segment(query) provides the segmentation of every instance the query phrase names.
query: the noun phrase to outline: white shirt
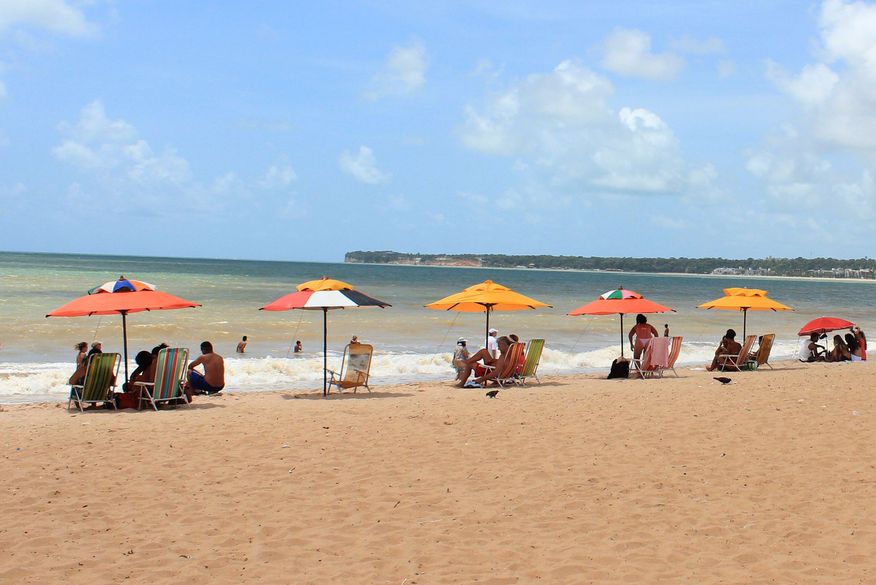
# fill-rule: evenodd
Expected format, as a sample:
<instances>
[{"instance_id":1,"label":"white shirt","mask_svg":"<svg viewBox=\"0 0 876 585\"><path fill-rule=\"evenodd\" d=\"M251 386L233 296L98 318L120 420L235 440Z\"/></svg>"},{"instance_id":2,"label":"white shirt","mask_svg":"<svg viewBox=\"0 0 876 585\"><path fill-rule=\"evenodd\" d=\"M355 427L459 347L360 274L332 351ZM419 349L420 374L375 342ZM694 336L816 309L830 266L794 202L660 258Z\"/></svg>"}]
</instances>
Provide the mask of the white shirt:
<instances>
[{"instance_id":1,"label":"white shirt","mask_svg":"<svg viewBox=\"0 0 876 585\"><path fill-rule=\"evenodd\" d=\"M490 354L494 359L498 358L499 354L499 349L496 337L492 335L489 335L487 341L487 349Z\"/></svg>"}]
</instances>

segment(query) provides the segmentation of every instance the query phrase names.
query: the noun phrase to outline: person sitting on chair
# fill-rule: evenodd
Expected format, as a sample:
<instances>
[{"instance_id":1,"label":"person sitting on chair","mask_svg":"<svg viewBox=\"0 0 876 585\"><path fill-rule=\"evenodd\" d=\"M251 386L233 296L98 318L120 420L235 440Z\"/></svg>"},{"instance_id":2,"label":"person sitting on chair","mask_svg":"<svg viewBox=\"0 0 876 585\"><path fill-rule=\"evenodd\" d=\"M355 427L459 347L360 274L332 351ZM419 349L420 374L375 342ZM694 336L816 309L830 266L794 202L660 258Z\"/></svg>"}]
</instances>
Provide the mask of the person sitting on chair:
<instances>
[{"instance_id":1,"label":"person sitting on chair","mask_svg":"<svg viewBox=\"0 0 876 585\"><path fill-rule=\"evenodd\" d=\"M200 346L202 355L188 365L189 373L189 378L186 388L191 390L193 394L214 394L219 392L225 387L224 372L224 358L218 354L214 353L212 344L208 341L203 341ZM193 368L203 364L204 370L204 375Z\"/></svg>"},{"instance_id":2,"label":"person sitting on chair","mask_svg":"<svg viewBox=\"0 0 876 585\"><path fill-rule=\"evenodd\" d=\"M479 384L483 384L488 381L495 378L504 367L505 358L511 343L510 339L505 336L497 338L497 344L500 353L499 357L493 359L488 349L484 348L480 350L469 358L465 363L465 367L460 373L457 379L459 382L458 386L463 387L472 371L474 370L476 377L474 381ZM484 366L476 363L483 359ZM485 366L492 366L492 368L486 368Z\"/></svg>"},{"instance_id":3,"label":"person sitting on chair","mask_svg":"<svg viewBox=\"0 0 876 585\"><path fill-rule=\"evenodd\" d=\"M735 340L736 332L732 329L728 329L715 352L713 360L710 365L705 368L709 371L713 371L719 367L719 357L723 355L738 356L733 358L728 358L720 365L731 364L738 367L742 364L737 364L737 359L744 361L747 356L739 356L742 346Z\"/></svg>"}]
</instances>

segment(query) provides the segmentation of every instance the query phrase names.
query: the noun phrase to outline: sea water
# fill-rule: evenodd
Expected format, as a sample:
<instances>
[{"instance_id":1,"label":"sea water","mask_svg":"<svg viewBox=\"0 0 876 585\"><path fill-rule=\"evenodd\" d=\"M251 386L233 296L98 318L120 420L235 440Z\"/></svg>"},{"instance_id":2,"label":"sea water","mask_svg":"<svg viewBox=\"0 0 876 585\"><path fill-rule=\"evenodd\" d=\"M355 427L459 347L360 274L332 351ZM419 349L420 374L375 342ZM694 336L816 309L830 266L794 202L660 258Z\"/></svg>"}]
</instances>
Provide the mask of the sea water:
<instances>
[{"instance_id":1,"label":"sea water","mask_svg":"<svg viewBox=\"0 0 876 585\"><path fill-rule=\"evenodd\" d=\"M523 339L546 338L546 345L539 372L546 374L587 372L606 369L620 352L622 333L618 316L566 316L569 311L620 285L677 310L673 313L647 315L660 334L667 323L672 334L685 336L679 364L707 364L722 333L731 326L742 336L742 313L701 310L696 305L720 297L725 286L744 286L767 289L771 297L796 309L792 312L748 312L748 334L777 333L772 360L793 357L799 349L798 329L808 320L824 315L847 318L868 331L876 321L873 281L730 277L598 272L429 267L321 263L0 253L0 403L63 400L76 353L72 347L78 342L100 340L105 351L122 351L122 332L120 316L46 318L45 314L104 282L124 276L150 282L159 289L202 304L196 309L145 312L128 315L129 358L162 342L190 348L196 357L201 340L210 340L226 360L227 389L240 392L322 387L322 311L264 312L258 308L293 290L296 284L325 275L351 283L358 290L391 304L391 308L335 310L328 313L328 367L338 368L344 347L353 335L376 347L371 376L374 386L420 380L452 380L450 357L458 337L466 337L473 352L484 344L485 315L428 310L424 305L488 278L553 306L547 309L492 313L491 324L503 334L516 333ZM631 314L623 320L624 352L630 354L625 335L635 320ZM245 355L234 352L243 334L249 339ZM294 355L292 345L301 339L305 352Z\"/></svg>"}]
</instances>

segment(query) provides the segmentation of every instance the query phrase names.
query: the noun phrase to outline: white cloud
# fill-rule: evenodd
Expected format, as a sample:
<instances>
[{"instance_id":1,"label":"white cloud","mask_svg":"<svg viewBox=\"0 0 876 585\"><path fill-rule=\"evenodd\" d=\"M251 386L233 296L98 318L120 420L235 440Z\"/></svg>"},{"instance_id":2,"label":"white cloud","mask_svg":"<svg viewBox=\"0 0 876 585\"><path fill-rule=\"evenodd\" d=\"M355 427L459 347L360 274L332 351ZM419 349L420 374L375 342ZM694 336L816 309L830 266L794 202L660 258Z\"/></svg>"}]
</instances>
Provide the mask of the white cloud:
<instances>
[{"instance_id":1,"label":"white cloud","mask_svg":"<svg viewBox=\"0 0 876 585\"><path fill-rule=\"evenodd\" d=\"M287 187L292 183L297 180L297 175L291 166L284 164L278 164L270 166L259 183L262 188L267 189L283 189Z\"/></svg>"},{"instance_id":2,"label":"white cloud","mask_svg":"<svg viewBox=\"0 0 876 585\"><path fill-rule=\"evenodd\" d=\"M375 100L389 96L403 96L411 94L422 88L426 81L427 57L425 47L418 43L407 46L400 46L393 48L383 66L373 79L371 87L365 94L368 99Z\"/></svg>"},{"instance_id":3,"label":"white cloud","mask_svg":"<svg viewBox=\"0 0 876 585\"><path fill-rule=\"evenodd\" d=\"M631 29L616 29L604 40L601 47L602 57L601 63L603 67L622 76L637 77L656 80L669 80L675 78L684 66L684 59L673 53L654 53L651 49L651 36L642 31Z\"/></svg>"},{"instance_id":4,"label":"white cloud","mask_svg":"<svg viewBox=\"0 0 876 585\"><path fill-rule=\"evenodd\" d=\"M157 154L146 141L138 137L135 128L122 119L113 120L107 117L101 101L95 101L83 107L78 121L74 124L62 123L59 127L61 134L67 137L52 152L58 159L71 165L81 171L94 172L107 179L118 181L123 180L141 184L183 183L189 180L191 175L188 162L169 148Z\"/></svg>"},{"instance_id":5,"label":"white cloud","mask_svg":"<svg viewBox=\"0 0 876 585\"><path fill-rule=\"evenodd\" d=\"M670 44L673 49L678 52L698 55L721 54L727 51L722 39L714 36L702 39L699 39L685 35L685 36L673 40Z\"/></svg>"},{"instance_id":6,"label":"white cloud","mask_svg":"<svg viewBox=\"0 0 876 585\"><path fill-rule=\"evenodd\" d=\"M607 79L572 61L564 61L549 73L532 75L490 99L480 111L470 106L466 109L466 120L460 131L460 139L468 147L485 153L514 157L514 168L521 173L547 173L551 183L560 186L574 185L577 192L583 184L589 192L620 194L685 194L693 187L704 191L709 181L714 178L714 171L696 173L683 161L676 137L668 126L657 114L646 109L625 107L615 111L609 102L614 89Z\"/></svg>"},{"instance_id":7,"label":"white cloud","mask_svg":"<svg viewBox=\"0 0 876 585\"><path fill-rule=\"evenodd\" d=\"M341 169L361 182L368 184L377 184L385 182L389 179L389 175L382 172L378 169L376 159L372 151L369 147L362 145L355 154L344 150L339 159L339 164Z\"/></svg>"},{"instance_id":8,"label":"white cloud","mask_svg":"<svg viewBox=\"0 0 876 585\"><path fill-rule=\"evenodd\" d=\"M0 0L0 32L4 32L18 26L26 26L45 29L54 32L71 36L87 36L96 30L96 26L89 22L79 8L64 0Z\"/></svg>"},{"instance_id":9,"label":"white cloud","mask_svg":"<svg viewBox=\"0 0 876 585\"><path fill-rule=\"evenodd\" d=\"M829 99L840 77L827 66L821 63L804 66L799 75L793 76L789 74L775 62L767 61L767 77L781 89L802 103L807 106L818 106Z\"/></svg>"}]
</instances>

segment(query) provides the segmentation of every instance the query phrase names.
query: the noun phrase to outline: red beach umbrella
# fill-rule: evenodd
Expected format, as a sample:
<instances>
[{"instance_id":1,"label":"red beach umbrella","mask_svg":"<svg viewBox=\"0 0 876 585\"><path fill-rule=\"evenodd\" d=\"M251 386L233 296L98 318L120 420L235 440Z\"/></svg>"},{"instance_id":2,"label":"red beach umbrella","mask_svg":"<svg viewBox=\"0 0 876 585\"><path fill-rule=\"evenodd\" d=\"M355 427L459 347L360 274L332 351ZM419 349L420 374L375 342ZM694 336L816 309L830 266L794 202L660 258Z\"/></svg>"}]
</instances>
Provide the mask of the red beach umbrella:
<instances>
[{"instance_id":1,"label":"red beach umbrella","mask_svg":"<svg viewBox=\"0 0 876 585\"><path fill-rule=\"evenodd\" d=\"M616 314L620 315L620 329L621 357L623 357L624 347L624 338L623 315L629 314L675 312L675 309L669 308L647 299L637 292L620 288L602 294L594 301L567 313L571 316L588 315L605 315Z\"/></svg>"},{"instance_id":2,"label":"red beach umbrella","mask_svg":"<svg viewBox=\"0 0 876 585\"><path fill-rule=\"evenodd\" d=\"M833 317L819 317L805 324L798 333L798 336L807 336L817 332L820 335L837 330L848 329L854 326L855 324L844 319Z\"/></svg>"},{"instance_id":3,"label":"red beach umbrella","mask_svg":"<svg viewBox=\"0 0 876 585\"><path fill-rule=\"evenodd\" d=\"M323 310L324 358L324 380L323 395L327 396L327 314L328 310L363 307L391 307L388 303L375 299L353 289L351 285L345 282L324 277L320 279L306 282L296 286L296 292L287 294L260 308L267 311L282 311L298 309L307 310Z\"/></svg>"},{"instance_id":4,"label":"red beach umbrella","mask_svg":"<svg viewBox=\"0 0 876 585\"><path fill-rule=\"evenodd\" d=\"M199 304L155 289L153 285L139 281L130 280L122 276L116 281L111 281L90 290L88 294L78 298L48 313L45 317L68 317L119 314L122 316L125 371L125 381L128 381L128 357L126 323L126 318L129 313L157 310L168 310L199 307Z\"/></svg>"}]
</instances>

